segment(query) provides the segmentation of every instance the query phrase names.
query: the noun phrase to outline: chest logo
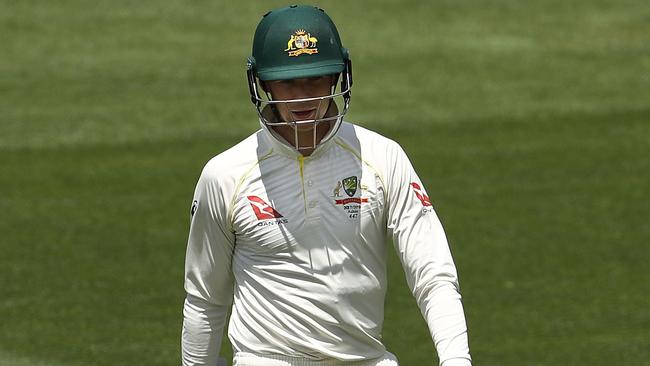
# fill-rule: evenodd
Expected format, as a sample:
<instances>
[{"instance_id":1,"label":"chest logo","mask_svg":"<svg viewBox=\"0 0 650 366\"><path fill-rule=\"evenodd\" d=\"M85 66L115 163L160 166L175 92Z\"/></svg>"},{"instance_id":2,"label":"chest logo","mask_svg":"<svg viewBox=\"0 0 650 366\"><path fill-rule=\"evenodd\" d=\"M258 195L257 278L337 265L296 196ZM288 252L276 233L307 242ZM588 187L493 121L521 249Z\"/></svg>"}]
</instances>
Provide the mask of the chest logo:
<instances>
[{"instance_id":1,"label":"chest logo","mask_svg":"<svg viewBox=\"0 0 650 366\"><path fill-rule=\"evenodd\" d=\"M349 197L353 197L355 194L357 190L358 186L358 179L356 176L352 176L342 180L343 186L345 192Z\"/></svg>"},{"instance_id":2,"label":"chest logo","mask_svg":"<svg viewBox=\"0 0 650 366\"><path fill-rule=\"evenodd\" d=\"M350 219L358 219L360 214L361 205L364 203L368 203L368 197L354 197L359 189L359 180L357 176L350 176L337 182L333 192L334 201L335 205L340 206ZM367 189L366 185L361 185L361 190ZM342 196L341 191L342 189L348 197ZM343 197L345 198L338 198Z\"/></svg>"},{"instance_id":3,"label":"chest logo","mask_svg":"<svg viewBox=\"0 0 650 366\"><path fill-rule=\"evenodd\" d=\"M256 196L247 196L249 202L258 220L264 220L282 218L283 216L271 206L262 199Z\"/></svg>"}]
</instances>

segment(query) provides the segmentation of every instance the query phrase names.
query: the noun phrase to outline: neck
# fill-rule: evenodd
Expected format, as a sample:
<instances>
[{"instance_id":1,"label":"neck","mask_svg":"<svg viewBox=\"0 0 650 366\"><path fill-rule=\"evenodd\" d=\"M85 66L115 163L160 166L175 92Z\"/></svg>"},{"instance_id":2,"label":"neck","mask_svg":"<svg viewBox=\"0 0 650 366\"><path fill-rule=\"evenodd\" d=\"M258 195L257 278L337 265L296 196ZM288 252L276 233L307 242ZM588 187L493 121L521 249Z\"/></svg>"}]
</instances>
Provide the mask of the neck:
<instances>
[{"instance_id":1,"label":"neck","mask_svg":"<svg viewBox=\"0 0 650 366\"><path fill-rule=\"evenodd\" d=\"M293 127L289 126L272 126L273 130L283 138L292 146L296 147L296 137L297 135L299 148L298 151L304 156L309 156L312 154L316 147L328 133L331 127L331 123L319 123L316 128L315 145L314 142L314 128L304 129L306 130L300 130L296 133Z\"/></svg>"}]
</instances>

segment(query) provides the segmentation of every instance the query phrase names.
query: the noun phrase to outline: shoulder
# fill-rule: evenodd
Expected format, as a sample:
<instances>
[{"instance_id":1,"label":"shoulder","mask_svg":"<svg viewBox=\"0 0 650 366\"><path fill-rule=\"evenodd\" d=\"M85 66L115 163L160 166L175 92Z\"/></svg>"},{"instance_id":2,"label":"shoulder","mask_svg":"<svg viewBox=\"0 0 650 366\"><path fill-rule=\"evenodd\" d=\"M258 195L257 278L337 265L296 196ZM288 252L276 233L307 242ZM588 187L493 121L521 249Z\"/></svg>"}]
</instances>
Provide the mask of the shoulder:
<instances>
[{"instance_id":1,"label":"shoulder","mask_svg":"<svg viewBox=\"0 0 650 366\"><path fill-rule=\"evenodd\" d=\"M206 163L202 171L200 180L206 183L211 182L218 183L222 186L227 186L237 181L253 166L259 161L260 157L270 152L271 148L262 143L258 131L237 144L213 157Z\"/></svg>"},{"instance_id":2,"label":"shoulder","mask_svg":"<svg viewBox=\"0 0 650 366\"><path fill-rule=\"evenodd\" d=\"M344 121L341 125L339 134L337 134L340 138L353 144L355 139L363 144L378 144L384 146L395 144L397 143L393 140L376 132L361 126L348 122Z\"/></svg>"},{"instance_id":3,"label":"shoulder","mask_svg":"<svg viewBox=\"0 0 650 366\"><path fill-rule=\"evenodd\" d=\"M355 150L364 160L373 161L381 165L388 164L396 159L402 158L404 154L402 147L396 141L371 130L345 121L341 126L339 133L337 135L339 143L345 144L350 148Z\"/></svg>"}]
</instances>

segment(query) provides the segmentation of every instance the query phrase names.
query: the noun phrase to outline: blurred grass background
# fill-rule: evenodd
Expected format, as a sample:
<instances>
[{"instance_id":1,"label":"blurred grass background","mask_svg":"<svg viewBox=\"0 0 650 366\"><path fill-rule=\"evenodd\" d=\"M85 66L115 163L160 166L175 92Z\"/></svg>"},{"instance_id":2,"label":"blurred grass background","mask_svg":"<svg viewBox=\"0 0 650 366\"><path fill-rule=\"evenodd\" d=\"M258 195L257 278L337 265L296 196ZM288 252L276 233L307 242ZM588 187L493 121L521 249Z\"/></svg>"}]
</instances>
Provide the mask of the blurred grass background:
<instances>
[{"instance_id":1,"label":"blurred grass background","mask_svg":"<svg viewBox=\"0 0 650 366\"><path fill-rule=\"evenodd\" d=\"M349 120L398 140L410 155L445 226L460 274L473 356L477 365L643 365L650 359L649 182L650 178L650 7L642 0L438 1L386 1L316 2L332 16L353 59L355 83ZM179 365L183 264L190 203L194 186L204 162L256 130L256 116L248 100L244 69L256 23L268 9L288 4L280 1L219 2L203 0L23 1L0 0L0 365ZM384 338L388 348L399 356L402 365L436 365L431 338L406 286L400 266L392 252Z\"/></svg>"}]
</instances>

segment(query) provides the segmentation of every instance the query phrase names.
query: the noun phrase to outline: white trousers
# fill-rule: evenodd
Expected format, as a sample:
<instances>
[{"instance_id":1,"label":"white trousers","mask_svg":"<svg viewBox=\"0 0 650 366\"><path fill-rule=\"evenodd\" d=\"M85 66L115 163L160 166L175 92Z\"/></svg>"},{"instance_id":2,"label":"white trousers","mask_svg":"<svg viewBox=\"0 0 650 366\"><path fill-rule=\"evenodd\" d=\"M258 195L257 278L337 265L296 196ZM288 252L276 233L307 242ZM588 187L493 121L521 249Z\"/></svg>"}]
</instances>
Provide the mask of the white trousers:
<instances>
[{"instance_id":1,"label":"white trousers","mask_svg":"<svg viewBox=\"0 0 650 366\"><path fill-rule=\"evenodd\" d=\"M274 355L260 355L242 352L238 352L234 355L233 366L398 366L397 358L392 353L387 352L381 357L372 360L354 361L342 361L334 359L322 360L313 360L302 358Z\"/></svg>"}]
</instances>

